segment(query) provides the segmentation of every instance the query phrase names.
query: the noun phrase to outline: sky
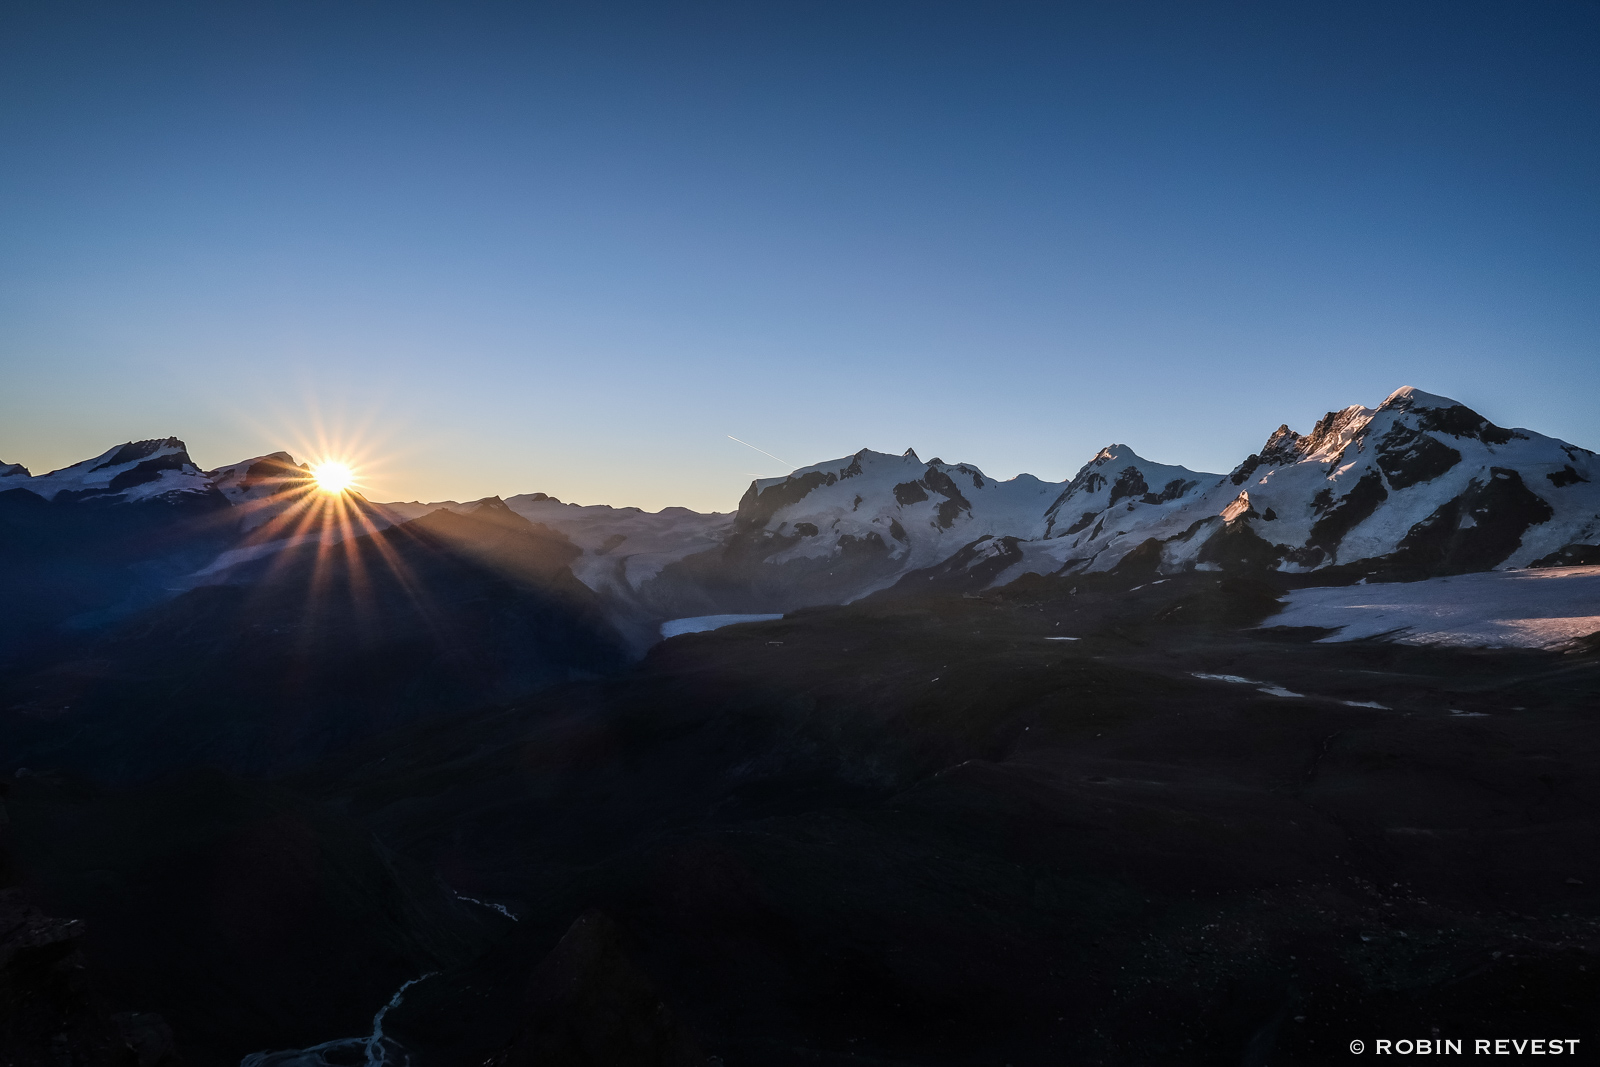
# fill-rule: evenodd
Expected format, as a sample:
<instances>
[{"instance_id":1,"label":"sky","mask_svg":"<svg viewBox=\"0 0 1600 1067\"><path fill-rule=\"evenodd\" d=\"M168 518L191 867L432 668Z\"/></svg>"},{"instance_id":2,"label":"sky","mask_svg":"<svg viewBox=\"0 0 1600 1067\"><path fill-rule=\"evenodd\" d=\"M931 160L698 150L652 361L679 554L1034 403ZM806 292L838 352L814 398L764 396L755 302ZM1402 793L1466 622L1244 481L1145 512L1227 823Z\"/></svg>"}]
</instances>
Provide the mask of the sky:
<instances>
[{"instance_id":1,"label":"sky","mask_svg":"<svg viewBox=\"0 0 1600 1067\"><path fill-rule=\"evenodd\" d=\"M1600 449L1600 12L1595 3L1052 2L407 3L11 2L0 6L0 458L44 473L131 439L180 436L203 468L285 448L301 459L352 458L373 500L466 498L540 491L583 503L732 510L749 481L868 448L1062 480L1110 442L1198 470L1226 472L1284 422L1305 433L1322 413L1412 385L1464 401L1492 419Z\"/></svg>"}]
</instances>

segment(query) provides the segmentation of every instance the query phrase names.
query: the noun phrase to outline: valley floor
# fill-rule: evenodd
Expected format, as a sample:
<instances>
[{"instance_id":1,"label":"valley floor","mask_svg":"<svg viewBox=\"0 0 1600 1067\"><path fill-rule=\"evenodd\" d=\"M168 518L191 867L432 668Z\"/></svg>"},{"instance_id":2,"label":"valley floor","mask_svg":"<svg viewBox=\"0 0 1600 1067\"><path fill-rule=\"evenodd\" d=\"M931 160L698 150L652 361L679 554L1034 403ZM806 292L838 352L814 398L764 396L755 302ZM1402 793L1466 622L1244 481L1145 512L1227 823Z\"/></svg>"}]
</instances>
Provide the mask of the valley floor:
<instances>
[{"instance_id":1,"label":"valley floor","mask_svg":"<svg viewBox=\"0 0 1600 1067\"><path fill-rule=\"evenodd\" d=\"M428 972L383 1023L416 1064L1035 1065L1342 1063L1353 1040L1522 1038L1576 1039L1580 1063L1600 1046L1600 650L1434 648L1373 641L1318 643L1327 628L1271 626L1277 588L1199 573L1130 591L1106 581L1027 582L987 595L873 602L670 638L630 673L392 731L302 772L265 781L199 770L117 788L41 771L17 780L9 803L17 867L41 904L90 925L89 961L107 1004L163 1014L187 1064L233 1064L248 1053L360 1035L402 982Z\"/></svg>"}]
</instances>

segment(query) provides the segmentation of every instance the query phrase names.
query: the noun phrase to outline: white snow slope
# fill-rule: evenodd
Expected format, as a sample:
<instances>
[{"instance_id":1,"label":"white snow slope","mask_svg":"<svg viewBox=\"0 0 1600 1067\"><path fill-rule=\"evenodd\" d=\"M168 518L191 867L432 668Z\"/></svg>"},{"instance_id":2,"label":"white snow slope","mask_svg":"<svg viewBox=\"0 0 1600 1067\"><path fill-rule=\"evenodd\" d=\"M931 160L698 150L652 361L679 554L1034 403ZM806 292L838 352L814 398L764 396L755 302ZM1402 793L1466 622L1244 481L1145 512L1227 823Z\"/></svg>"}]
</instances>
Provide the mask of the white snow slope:
<instances>
[{"instance_id":1,"label":"white snow slope","mask_svg":"<svg viewBox=\"0 0 1600 1067\"><path fill-rule=\"evenodd\" d=\"M1266 625L1338 628L1322 641L1346 641L1382 636L1409 643L1488 647L1555 647L1600 631L1600 566L1473 573L1415 582L1300 589L1290 594L1283 612L1270 618Z\"/></svg>"},{"instance_id":2,"label":"white snow slope","mask_svg":"<svg viewBox=\"0 0 1600 1067\"><path fill-rule=\"evenodd\" d=\"M822 559L866 544L880 549L897 566L857 592L858 597L892 584L909 572L937 565L982 538L995 542L978 550L978 560L1001 548L1001 537L1032 543L1021 551L1046 545L1053 534L1085 528L1065 520L1090 511L1136 514L1140 522L1156 522L1182 510L1223 477L1145 461L1123 444L1105 448L1068 483L1048 482L1027 474L996 482L971 465L921 461L911 449L900 457L864 450L845 458L797 470L785 478L754 481L741 503L735 529L747 536L759 530L785 546L770 557L774 564L800 559ZM1039 569L1055 571L1066 561L1047 551L1032 553L1042 561Z\"/></svg>"}]
</instances>

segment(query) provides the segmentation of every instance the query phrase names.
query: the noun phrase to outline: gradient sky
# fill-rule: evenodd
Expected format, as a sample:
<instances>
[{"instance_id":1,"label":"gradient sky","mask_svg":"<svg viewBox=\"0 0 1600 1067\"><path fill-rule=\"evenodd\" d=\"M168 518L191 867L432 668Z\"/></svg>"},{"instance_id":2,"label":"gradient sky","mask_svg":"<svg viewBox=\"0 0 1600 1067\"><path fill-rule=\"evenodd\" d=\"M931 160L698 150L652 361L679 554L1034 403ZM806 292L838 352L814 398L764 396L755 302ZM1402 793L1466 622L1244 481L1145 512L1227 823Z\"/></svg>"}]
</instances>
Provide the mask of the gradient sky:
<instances>
[{"instance_id":1,"label":"gradient sky","mask_svg":"<svg viewBox=\"0 0 1600 1067\"><path fill-rule=\"evenodd\" d=\"M870 447L1062 479L1113 440L1160 461L1225 472L1285 420L1303 433L1322 412L1413 385L1466 401L1491 418L1600 449L1600 6L1593 3L918 3L751 0L735 3L20 3L0 9L0 458L43 473L129 439L178 435L204 467L279 449L357 453L374 499L463 498L541 490L577 502L731 509L749 480Z\"/></svg>"}]
</instances>

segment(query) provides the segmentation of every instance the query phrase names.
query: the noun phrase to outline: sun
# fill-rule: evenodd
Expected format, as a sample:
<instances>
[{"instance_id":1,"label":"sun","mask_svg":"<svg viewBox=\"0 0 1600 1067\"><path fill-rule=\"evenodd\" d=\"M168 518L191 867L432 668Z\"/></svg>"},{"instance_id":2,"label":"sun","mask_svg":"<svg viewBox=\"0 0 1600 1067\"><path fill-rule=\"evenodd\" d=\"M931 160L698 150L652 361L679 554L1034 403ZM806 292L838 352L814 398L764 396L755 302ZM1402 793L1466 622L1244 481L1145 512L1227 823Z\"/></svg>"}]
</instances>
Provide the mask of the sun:
<instances>
[{"instance_id":1,"label":"sun","mask_svg":"<svg viewBox=\"0 0 1600 1067\"><path fill-rule=\"evenodd\" d=\"M333 462L324 462L313 467L311 473L321 491L328 494L340 494L351 488L354 483L354 474L346 464Z\"/></svg>"}]
</instances>

